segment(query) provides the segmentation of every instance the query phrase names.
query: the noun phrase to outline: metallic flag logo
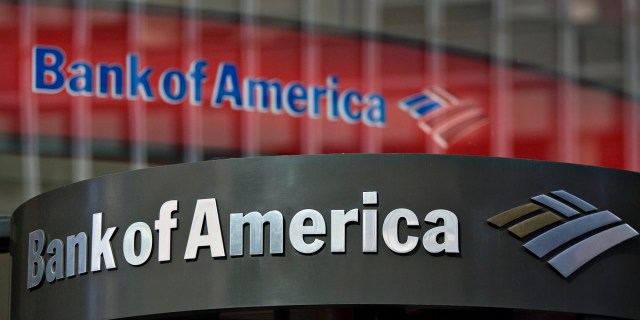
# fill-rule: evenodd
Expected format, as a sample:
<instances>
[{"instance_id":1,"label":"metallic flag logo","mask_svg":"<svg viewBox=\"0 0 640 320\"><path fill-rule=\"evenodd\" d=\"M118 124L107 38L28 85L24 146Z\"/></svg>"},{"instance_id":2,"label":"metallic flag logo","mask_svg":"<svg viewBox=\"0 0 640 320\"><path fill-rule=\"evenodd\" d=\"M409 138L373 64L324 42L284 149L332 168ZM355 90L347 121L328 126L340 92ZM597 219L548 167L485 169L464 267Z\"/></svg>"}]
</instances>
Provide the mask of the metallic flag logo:
<instances>
[{"instance_id":1,"label":"metallic flag logo","mask_svg":"<svg viewBox=\"0 0 640 320\"><path fill-rule=\"evenodd\" d=\"M500 228L506 227L508 231L521 240L526 241L523 246L537 257L548 262L553 268L566 278L588 262L602 253L624 241L636 237L639 233L611 212L606 210L601 211L586 201L562 190L552 192L548 195L540 195L530 198L531 202L508 210L492 217L487 220L491 225Z\"/></svg>"},{"instance_id":2,"label":"metallic flag logo","mask_svg":"<svg viewBox=\"0 0 640 320\"><path fill-rule=\"evenodd\" d=\"M488 120L482 109L470 101L462 100L448 91L439 87L435 87L407 97L399 101L398 105L400 109L407 112L414 118L418 120L419 127L435 141L440 147L445 149L468 134L487 124Z\"/></svg>"}]
</instances>

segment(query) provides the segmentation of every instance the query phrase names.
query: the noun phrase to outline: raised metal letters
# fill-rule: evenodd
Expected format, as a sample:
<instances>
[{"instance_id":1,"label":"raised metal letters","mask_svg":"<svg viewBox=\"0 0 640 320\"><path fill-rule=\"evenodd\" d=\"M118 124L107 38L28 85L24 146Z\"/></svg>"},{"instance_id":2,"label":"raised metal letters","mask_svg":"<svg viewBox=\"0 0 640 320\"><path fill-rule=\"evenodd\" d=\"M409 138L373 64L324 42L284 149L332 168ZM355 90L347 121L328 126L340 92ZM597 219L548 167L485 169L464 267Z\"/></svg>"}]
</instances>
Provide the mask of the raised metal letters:
<instances>
[{"instance_id":1,"label":"raised metal letters","mask_svg":"<svg viewBox=\"0 0 640 320\"><path fill-rule=\"evenodd\" d=\"M47 282L51 283L56 280L63 279L64 277L64 246L63 242L59 239L53 239L47 247L47 253L53 255L46 263L45 275Z\"/></svg>"},{"instance_id":2,"label":"raised metal letters","mask_svg":"<svg viewBox=\"0 0 640 320\"><path fill-rule=\"evenodd\" d=\"M38 286L42 282L45 265L42 255L44 249L45 239L45 234L43 230L39 229L29 233L29 243L27 283L27 288L30 289Z\"/></svg>"},{"instance_id":3,"label":"raised metal letters","mask_svg":"<svg viewBox=\"0 0 640 320\"><path fill-rule=\"evenodd\" d=\"M123 243L123 251L126 261L130 264L136 266L143 264L148 260L151 254L153 242L151 229L146 223L140 222L135 222L125 232ZM136 254L135 249L135 238L138 233L140 234L140 250L139 254Z\"/></svg>"},{"instance_id":4,"label":"raised metal letters","mask_svg":"<svg viewBox=\"0 0 640 320\"><path fill-rule=\"evenodd\" d=\"M216 199L201 199L197 201L186 249L184 257L185 260L196 259L200 247L210 247L211 257L221 257L225 256L225 252L223 242ZM204 235L200 233L206 219L208 234Z\"/></svg>"},{"instance_id":5,"label":"raised metal letters","mask_svg":"<svg viewBox=\"0 0 640 320\"><path fill-rule=\"evenodd\" d=\"M76 246L78 249L78 255L77 259L78 265L78 274L83 274L87 272L87 236L85 232L81 232L76 235L71 235L67 237L66 262L66 277L71 277L75 276L76 256Z\"/></svg>"},{"instance_id":6,"label":"raised metal letters","mask_svg":"<svg viewBox=\"0 0 640 320\"><path fill-rule=\"evenodd\" d=\"M346 225L350 222L358 222L359 213L357 209L353 209L346 212L343 210L331 210L331 252L338 253L342 253L346 251Z\"/></svg>"},{"instance_id":7,"label":"raised metal letters","mask_svg":"<svg viewBox=\"0 0 640 320\"><path fill-rule=\"evenodd\" d=\"M28 270L27 285L29 289L39 286L45 275L48 283L87 272L87 234L83 232L67 236L66 253L63 241L55 238L46 246L48 255L44 255L46 237L43 229L30 232L29 239ZM269 253L273 255L284 254L285 217L279 210L271 210L264 214L257 211L230 214L228 238L230 257L244 256L245 225L249 225L250 256L264 255L265 227L269 228ZM378 209L370 207L378 205L379 198L376 191L362 192L362 218L358 208L347 210L335 209L330 212L330 253L346 253L347 225L353 224L362 231L362 253L377 253ZM210 248L211 257L225 257L224 237L216 198L197 199L183 259L196 260L201 247ZM315 254L324 247L325 241L316 237L305 241L305 237L327 235L325 218L318 210L304 208L292 216L289 227L289 241L296 251L302 254ZM436 225L425 232L423 238L423 247L430 253L459 253L458 220L453 212L441 209L428 212L423 221L437 225L440 219L444 222L441 226ZM122 254L129 265L140 266L148 262L152 254L155 234L147 223L139 221L128 226L122 238ZM420 224L416 214L408 209L400 208L391 211L384 220L382 231L384 241L391 251L401 254L413 251L421 238L409 235L403 243L399 238L398 232L403 219L408 227L418 229ZM102 213L94 213L92 219L91 250L91 272L101 271L102 259L108 270L115 269L116 265L111 245L117 227L109 227L102 234ZM172 216L178 209L178 200L169 200L161 205L154 227L158 235L158 262L171 261L171 231L178 228L178 219Z\"/></svg>"},{"instance_id":8,"label":"raised metal letters","mask_svg":"<svg viewBox=\"0 0 640 320\"><path fill-rule=\"evenodd\" d=\"M103 236L101 238L102 232L102 213L95 213L93 216L92 237L91 262L91 272L101 271L101 261L100 257L104 256L105 265L107 269L112 269L116 268L115 260L114 259L110 241L117 227L108 228Z\"/></svg>"},{"instance_id":9,"label":"raised metal letters","mask_svg":"<svg viewBox=\"0 0 640 320\"><path fill-rule=\"evenodd\" d=\"M438 253L442 252L451 253L459 253L458 228L458 221L456 215L452 212L447 210L439 209L430 212L426 215L424 221L430 223L436 224L440 218L443 220L443 225L434 227L426 231L423 237L423 245L426 250L431 253ZM441 244L436 240L439 234L443 235Z\"/></svg>"},{"instance_id":10,"label":"raised metal letters","mask_svg":"<svg viewBox=\"0 0 640 320\"><path fill-rule=\"evenodd\" d=\"M265 224L268 223L270 231L270 254L282 254L284 251L284 223L282 213L273 209L262 216L259 212L251 212L243 216L242 213L235 213L230 215L230 256L243 256L244 228L244 224L250 224L250 255L262 255L264 238L263 234Z\"/></svg>"},{"instance_id":11,"label":"raised metal letters","mask_svg":"<svg viewBox=\"0 0 640 320\"><path fill-rule=\"evenodd\" d=\"M373 209L363 209L362 228L362 252L367 253L377 253L377 210ZM370 206L374 205L378 205L378 196L377 191L372 191L370 192L363 192L363 205L367 205Z\"/></svg>"},{"instance_id":12,"label":"raised metal letters","mask_svg":"<svg viewBox=\"0 0 640 320\"><path fill-rule=\"evenodd\" d=\"M377 210L366 209L363 210L362 229L363 234L362 237L363 244L362 249L363 253L377 253L377 242L378 238L377 231Z\"/></svg>"},{"instance_id":13,"label":"raised metal letters","mask_svg":"<svg viewBox=\"0 0 640 320\"><path fill-rule=\"evenodd\" d=\"M400 219L404 219L409 227L415 226L419 226L419 222L415 213L408 209L403 208L399 208L390 212L385 219L383 223L383 238L389 249L397 253L407 253L413 250L416 246L418 244L419 238L414 236L408 236L406 242L402 243L398 238L398 226Z\"/></svg>"},{"instance_id":14,"label":"raised metal letters","mask_svg":"<svg viewBox=\"0 0 640 320\"><path fill-rule=\"evenodd\" d=\"M304 236L309 235L324 235L326 232L326 227L325 222L322 216L318 211L311 209L304 209L295 214L291 221L289 233L290 241L294 248L299 252L305 254L311 254L320 250L324 244L324 240L314 239L312 243L306 243L304 240ZM311 225L303 225L307 219L311 220Z\"/></svg>"},{"instance_id":15,"label":"raised metal letters","mask_svg":"<svg viewBox=\"0 0 640 320\"><path fill-rule=\"evenodd\" d=\"M176 229L178 225L178 221L176 218L172 218L172 214L178 211L178 200L172 200L164 203L159 210L159 218L155 222L155 228L158 232L158 261L162 262L171 260L171 230Z\"/></svg>"},{"instance_id":16,"label":"raised metal letters","mask_svg":"<svg viewBox=\"0 0 640 320\"><path fill-rule=\"evenodd\" d=\"M376 191L371 191L369 192L363 192L363 205L377 205L378 203L378 195Z\"/></svg>"}]
</instances>

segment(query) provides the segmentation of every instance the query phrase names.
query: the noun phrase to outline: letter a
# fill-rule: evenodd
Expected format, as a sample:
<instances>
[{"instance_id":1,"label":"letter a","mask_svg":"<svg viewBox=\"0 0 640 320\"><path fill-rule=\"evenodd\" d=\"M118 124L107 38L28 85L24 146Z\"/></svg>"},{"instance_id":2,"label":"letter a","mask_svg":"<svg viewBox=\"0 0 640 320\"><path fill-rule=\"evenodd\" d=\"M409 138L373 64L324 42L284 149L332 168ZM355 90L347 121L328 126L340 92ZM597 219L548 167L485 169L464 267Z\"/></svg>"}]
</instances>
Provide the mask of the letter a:
<instances>
[{"instance_id":1,"label":"letter a","mask_svg":"<svg viewBox=\"0 0 640 320\"><path fill-rule=\"evenodd\" d=\"M459 253L459 244L458 221L457 216L452 212L447 210L440 209L434 210L428 213L423 221L435 224L441 219L443 220L443 225L432 228L425 233L423 237L423 247L430 253L438 253L442 252L451 253ZM442 243L438 243L437 239L439 234L443 234Z\"/></svg>"},{"instance_id":2,"label":"letter a","mask_svg":"<svg viewBox=\"0 0 640 320\"><path fill-rule=\"evenodd\" d=\"M218 66L218 70L214 86L211 106L216 107L221 107L224 99L226 99L230 101L232 108L237 109L242 108L242 99L240 93L240 87L236 65L226 63L222 63Z\"/></svg>"},{"instance_id":3,"label":"letter a","mask_svg":"<svg viewBox=\"0 0 640 320\"><path fill-rule=\"evenodd\" d=\"M197 201L184 259L187 260L197 259L198 251L200 247L209 246L211 253L211 257L224 257L225 253L216 200L216 198L210 199L200 199ZM202 234L203 226L206 219L207 234Z\"/></svg>"}]
</instances>

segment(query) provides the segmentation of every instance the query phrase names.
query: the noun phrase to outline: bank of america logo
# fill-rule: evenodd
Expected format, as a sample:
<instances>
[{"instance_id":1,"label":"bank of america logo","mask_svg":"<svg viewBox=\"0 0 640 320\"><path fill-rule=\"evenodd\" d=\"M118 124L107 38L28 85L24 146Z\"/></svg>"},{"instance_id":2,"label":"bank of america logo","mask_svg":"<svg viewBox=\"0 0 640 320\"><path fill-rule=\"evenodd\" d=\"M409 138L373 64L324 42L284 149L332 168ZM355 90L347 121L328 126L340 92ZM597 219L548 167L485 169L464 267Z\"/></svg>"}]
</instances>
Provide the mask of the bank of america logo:
<instances>
[{"instance_id":1,"label":"bank of america logo","mask_svg":"<svg viewBox=\"0 0 640 320\"><path fill-rule=\"evenodd\" d=\"M488 120L481 108L469 101L461 99L444 89L439 87L435 87L407 97L398 102L399 108L407 112L414 118L418 120L419 127L426 133L442 148L447 148L452 144L474 131L487 124Z\"/></svg>"},{"instance_id":2,"label":"bank of america logo","mask_svg":"<svg viewBox=\"0 0 640 320\"><path fill-rule=\"evenodd\" d=\"M487 220L491 225L500 228L505 228L515 236L525 242L523 246L529 251L542 260L546 261L563 276L567 278L585 264L602 253L624 241L637 236L638 232L611 212L606 210L601 211L586 201L564 190L559 190L546 194L534 196L529 203L513 208L492 217Z\"/></svg>"}]
</instances>

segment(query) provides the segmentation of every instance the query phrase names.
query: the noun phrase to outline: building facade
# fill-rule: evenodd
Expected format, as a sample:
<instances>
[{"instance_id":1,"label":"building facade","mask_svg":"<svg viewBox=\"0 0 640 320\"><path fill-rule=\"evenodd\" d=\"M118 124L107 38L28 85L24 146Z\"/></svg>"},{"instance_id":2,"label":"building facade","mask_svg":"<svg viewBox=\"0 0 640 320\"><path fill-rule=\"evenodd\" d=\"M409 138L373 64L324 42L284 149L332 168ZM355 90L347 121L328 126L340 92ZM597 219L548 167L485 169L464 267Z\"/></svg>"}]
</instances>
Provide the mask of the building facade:
<instances>
[{"instance_id":1,"label":"building facade","mask_svg":"<svg viewBox=\"0 0 640 320\"><path fill-rule=\"evenodd\" d=\"M638 1L527 1L477 0L435 1L252 1L77 1L0 1L0 71L0 147L1 215L10 217L20 204L48 190L107 174L163 165L219 159L263 156L370 153L466 155L541 160L640 171L640 113L637 99L640 92ZM0 305L0 317L9 317L11 256L3 253L0 257ZM372 314L366 309L340 309L329 303L327 314ZM422 316L426 310L402 309L402 314ZM270 310L255 311L260 318L283 311ZM399 309L392 308L378 311L397 315Z\"/></svg>"}]
</instances>

